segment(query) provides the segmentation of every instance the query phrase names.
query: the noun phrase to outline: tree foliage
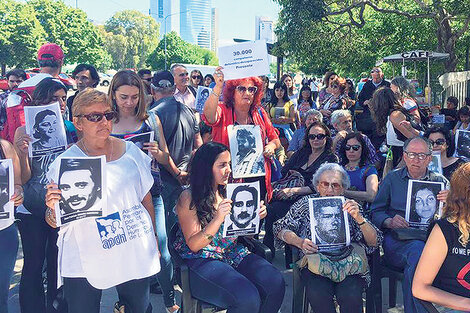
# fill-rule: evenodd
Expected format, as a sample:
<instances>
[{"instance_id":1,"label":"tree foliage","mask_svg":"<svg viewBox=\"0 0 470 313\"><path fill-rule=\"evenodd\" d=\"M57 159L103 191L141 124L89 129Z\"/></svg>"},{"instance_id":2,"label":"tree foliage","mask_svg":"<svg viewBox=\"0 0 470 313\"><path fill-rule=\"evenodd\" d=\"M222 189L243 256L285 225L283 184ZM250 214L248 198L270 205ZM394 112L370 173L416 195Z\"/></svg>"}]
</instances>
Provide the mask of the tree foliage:
<instances>
[{"instance_id":1,"label":"tree foliage","mask_svg":"<svg viewBox=\"0 0 470 313\"><path fill-rule=\"evenodd\" d=\"M176 32L172 31L164 36L154 51L151 53L147 59L147 63L152 69L157 70L165 69L165 38L166 36L167 54L167 67L174 63L185 63L203 65L218 65L218 59L212 51L205 49L193 44L184 41Z\"/></svg>"},{"instance_id":2,"label":"tree foliage","mask_svg":"<svg viewBox=\"0 0 470 313\"><path fill-rule=\"evenodd\" d=\"M333 0L328 2L321 0L275 0L282 6L277 31L282 51L298 62L303 70L309 72L322 72L326 69L332 68L341 72L358 76L363 71L374 65L377 60L387 55L415 49L426 49L449 53L450 57L445 66L446 71L453 71L459 66L460 46L455 43L467 37L470 20L470 1L444 0L440 1L420 0Z\"/></svg>"},{"instance_id":3,"label":"tree foliage","mask_svg":"<svg viewBox=\"0 0 470 313\"><path fill-rule=\"evenodd\" d=\"M159 24L152 18L134 10L126 10L117 13L106 21L104 29L108 34L105 34L106 42L105 46L108 52L112 57L113 63L113 67L117 69L124 68L140 68L144 67L148 55L154 50L158 43L159 33Z\"/></svg>"}]
</instances>

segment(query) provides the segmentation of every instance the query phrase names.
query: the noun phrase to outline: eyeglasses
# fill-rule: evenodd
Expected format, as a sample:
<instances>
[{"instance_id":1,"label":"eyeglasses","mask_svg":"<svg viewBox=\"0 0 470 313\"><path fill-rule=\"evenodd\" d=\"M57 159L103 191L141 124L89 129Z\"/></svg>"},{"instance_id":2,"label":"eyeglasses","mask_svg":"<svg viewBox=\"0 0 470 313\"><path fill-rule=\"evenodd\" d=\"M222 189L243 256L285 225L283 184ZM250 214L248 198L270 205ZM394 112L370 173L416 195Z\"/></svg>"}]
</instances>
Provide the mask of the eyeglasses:
<instances>
[{"instance_id":1,"label":"eyeglasses","mask_svg":"<svg viewBox=\"0 0 470 313\"><path fill-rule=\"evenodd\" d=\"M308 137L309 140L316 140L314 139L322 140L328 135L324 134L309 134Z\"/></svg>"},{"instance_id":2,"label":"eyeglasses","mask_svg":"<svg viewBox=\"0 0 470 313\"><path fill-rule=\"evenodd\" d=\"M184 72L177 75L180 77L185 77L189 75L188 72Z\"/></svg>"},{"instance_id":3,"label":"eyeglasses","mask_svg":"<svg viewBox=\"0 0 470 313\"><path fill-rule=\"evenodd\" d=\"M441 138L437 139L436 141L430 140L429 140L432 146L436 145L440 146L445 144L446 143L445 139Z\"/></svg>"},{"instance_id":4,"label":"eyeglasses","mask_svg":"<svg viewBox=\"0 0 470 313\"><path fill-rule=\"evenodd\" d=\"M346 151L348 151L352 149L355 151L357 151L362 147L359 145L346 145L345 148Z\"/></svg>"},{"instance_id":5,"label":"eyeglasses","mask_svg":"<svg viewBox=\"0 0 470 313\"><path fill-rule=\"evenodd\" d=\"M245 93L247 90L249 94L255 94L257 92L258 88L255 86L246 87L240 85L236 87L236 90L241 93Z\"/></svg>"},{"instance_id":6,"label":"eyeglasses","mask_svg":"<svg viewBox=\"0 0 470 313\"><path fill-rule=\"evenodd\" d=\"M103 113L92 113L84 115L83 114L79 115L76 115L76 117L85 117L88 121L93 122L100 122L103 118L103 117L108 121L115 119L117 116L117 112L113 111L109 112Z\"/></svg>"},{"instance_id":7,"label":"eyeglasses","mask_svg":"<svg viewBox=\"0 0 470 313\"><path fill-rule=\"evenodd\" d=\"M192 76L192 79L202 79L202 76Z\"/></svg>"},{"instance_id":8,"label":"eyeglasses","mask_svg":"<svg viewBox=\"0 0 470 313\"><path fill-rule=\"evenodd\" d=\"M379 73L382 71L379 69L375 69L371 70L371 73Z\"/></svg>"},{"instance_id":9,"label":"eyeglasses","mask_svg":"<svg viewBox=\"0 0 470 313\"><path fill-rule=\"evenodd\" d=\"M333 190L337 190L341 188L342 186L341 184L334 182L335 183L331 183L324 181L320 181L319 184L322 188L327 189L331 187Z\"/></svg>"},{"instance_id":10,"label":"eyeglasses","mask_svg":"<svg viewBox=\"0 0 470 313\"><path fill-rule=\"evenodd\" d=\"M432 154L430 153L417 153L404 151L404 152L410 160L411 159L415 159L417 156L418 160L424 160Z\"/></svg>"}]
</instances>

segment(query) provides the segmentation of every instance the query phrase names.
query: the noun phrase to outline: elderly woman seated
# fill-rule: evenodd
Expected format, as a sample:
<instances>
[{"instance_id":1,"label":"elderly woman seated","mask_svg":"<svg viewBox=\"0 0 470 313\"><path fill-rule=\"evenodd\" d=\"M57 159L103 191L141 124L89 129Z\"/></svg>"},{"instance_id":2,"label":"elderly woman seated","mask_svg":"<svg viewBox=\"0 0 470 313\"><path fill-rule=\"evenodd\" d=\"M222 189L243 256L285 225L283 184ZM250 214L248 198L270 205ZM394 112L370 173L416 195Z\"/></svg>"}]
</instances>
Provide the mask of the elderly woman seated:
<instances>
[{"instance_id":1,"label":"elderly woman seated","mask_svg":"<svg viewBox=\"0 0 470 313\"><path fill-rule=\"evenodd\" d=\"M306 289L308 299L314 312L335 313L334 295L340 307L340 312L362 312L362 294L363 288L370 280L368 263L366 255L374 251L380 244L383 238L381 232L366 219L362 215L359 205L353 200L346 199L342 207L343 211L347 212L351 244L333 250L319 251L318 246L313 243L309 211L309 202L311 198L341 196L350 186L349 176L340 165L332 163L323 163L313 177L313 184L318 194L305 196L295 203L285 217L274 223L274 233L277 239L277 245L283 242L300 248L300 258L301 276ZM322 214L322 221L318 225L317 229L328 234L334 233L341 234L338 230L343 215L326 212ZM328 238L332 242L336 242L335 238ZM323 210L323 206L317 210Z\"/></svg>"}]
</instances>

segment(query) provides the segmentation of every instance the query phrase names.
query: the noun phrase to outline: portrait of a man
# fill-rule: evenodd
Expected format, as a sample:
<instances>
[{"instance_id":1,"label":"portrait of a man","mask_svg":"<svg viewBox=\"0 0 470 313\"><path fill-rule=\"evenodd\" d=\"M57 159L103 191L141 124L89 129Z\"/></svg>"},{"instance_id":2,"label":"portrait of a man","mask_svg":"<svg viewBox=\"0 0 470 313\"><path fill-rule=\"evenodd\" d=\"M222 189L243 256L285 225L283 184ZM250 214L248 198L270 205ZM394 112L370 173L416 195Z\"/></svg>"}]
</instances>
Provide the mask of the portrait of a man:
<instances>
[{"instance_id":1,"label":"portrait of a man","mask_svg":"<svg viewBox=\"0 0 470 313\"><path fill-rule=\"evenodd\" d=\"M88 216L101 216L101 209L99 201L102 197L102 176L100 159L62 159L61 164L58 184L61 191L61 199L59 203L61 214L63 217L63 223L73 221L79 214L83 217ZM87 213L83 216L83 212Z\"/></svg>"},{"instance_id":2,"label":"portrait of a man","mask_svg":"<svg viewBox=\"0 0 470 313\"><path fill-rule=\"evenodd\" d=\"M461 130L457 130L456 139L456 156L461 157L468 161L470 160L470 131Z\"/></svg>"},{"instance_id":3,"label":"portrait of a man","mask_svg":"<svg viewBox=\"0 0 470 313\"><path fill-rule=\"evenodd\" d=\"M9 195L9 172L8 167L5 167L4 164L0 164L0 213L6 212L5 207L8 203L10 198Z\"/></svg>"},{"instance_id":4,"label":"portrait of a man","mask_svg":"<svg viewBox=\"0 0 470 313\"><path fill-rule=\"evenodd\" d=\"M436 213L439 213L440 206L440 202L437 198L437 195L444 187L442 183L436 183L421 181L410 180L408 189L409 193L408 196L406 217L411 226L427 226L433 219Z\"/></svg>"},{"instance_id":5,"label":"portrait of a man","mask_svg":"<svg viewBox=\"0 0 470 313\"><path fill-rule=\"evenodd\" d=\"M259 223L259 182L249 184L230 184L227 188L228 195L232 201L232 209L230 214L226 218L227 227L226 228L226 236L231 236L255 234L258 233ZM232 191L232 187L234 187Z\"/></svg>"},{"instance_id":6,"label":"portrait of a man","mask_svg":"<svg viewBox=\"0 0 470 313\"><path fill-rule=\"evenodd\" d=\"M204 106L205 102L206 102L210 95L211 89L206 87L200 86L198 86L198 88L196 98L196 110L201 113L202 113Z\"/></svg>"},{"instance_id":7,"label":"portrait of a man","mask_svg":"<svg viewBox=\"0 0 470 313\"><path fill-rule=\"evenodd\" d=\"M314 232L312 233L314 243L321 248L322 246L326 248L338 245L347 245L347 240L345 215L342 208L342 198L333 198L329 197L327 198L317 198L311 199L311 211L313 214L313 226Z\"/></svg>"},{"instance_id":8,"label":"portrait of a man","mask_svg":"<svg viewBox=\"0 0 470 313\"><path fill-rule=\"evenodd\" d=\"M262 151L258 151L256 143L255 135L246 128L237 128L236 131L236 154L235 163L233 167L233 176L237 178L240 177L244 177L261 176L265 173L264 164L264 158L262 155Z\"/></svg>"}]
</instances>

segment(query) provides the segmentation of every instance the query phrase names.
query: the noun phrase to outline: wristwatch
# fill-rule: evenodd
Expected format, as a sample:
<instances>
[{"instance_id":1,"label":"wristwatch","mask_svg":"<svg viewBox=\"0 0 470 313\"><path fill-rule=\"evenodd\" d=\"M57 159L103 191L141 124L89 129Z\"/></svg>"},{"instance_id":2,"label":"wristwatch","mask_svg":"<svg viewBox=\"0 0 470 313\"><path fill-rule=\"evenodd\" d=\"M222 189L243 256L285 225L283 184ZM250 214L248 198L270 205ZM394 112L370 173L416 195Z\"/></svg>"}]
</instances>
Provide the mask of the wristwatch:
<instances>
[{"instance_id":1,"label":"wristwatch","mask_svg":"<svg viewBox=\"0 0 470 313\"><path fill-rule=\"evenodd\" d=\"M208 234L205 232L205 228L204 227L201 231L205 238L209 240L210 241L212 241L214 237L213 235Z\"/></svg>"}]
</instances>

